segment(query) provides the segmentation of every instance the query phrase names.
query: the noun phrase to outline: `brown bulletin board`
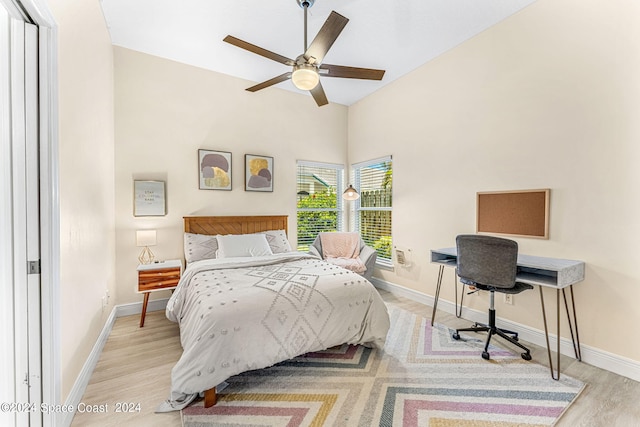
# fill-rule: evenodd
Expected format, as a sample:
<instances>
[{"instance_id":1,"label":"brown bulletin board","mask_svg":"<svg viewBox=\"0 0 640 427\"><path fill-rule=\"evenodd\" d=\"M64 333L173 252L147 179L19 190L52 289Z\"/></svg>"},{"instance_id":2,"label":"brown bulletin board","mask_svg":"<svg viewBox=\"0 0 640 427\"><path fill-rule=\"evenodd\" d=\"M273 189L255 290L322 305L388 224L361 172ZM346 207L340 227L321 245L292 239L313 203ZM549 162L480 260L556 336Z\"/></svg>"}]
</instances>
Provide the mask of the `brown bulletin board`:
<instances>
[{"instance_id":1,"label":"brown bulletin board","mask_svg":"<svg viewBox=\"0 0 640 427\"><path fill-rule=\"evenodd\" d=\"M550 189L539 189L537 190L529 190L486 192L477 192L477 233L495 233L516 236L548 239L549 209Z\"/></svg>"}]
</instances>

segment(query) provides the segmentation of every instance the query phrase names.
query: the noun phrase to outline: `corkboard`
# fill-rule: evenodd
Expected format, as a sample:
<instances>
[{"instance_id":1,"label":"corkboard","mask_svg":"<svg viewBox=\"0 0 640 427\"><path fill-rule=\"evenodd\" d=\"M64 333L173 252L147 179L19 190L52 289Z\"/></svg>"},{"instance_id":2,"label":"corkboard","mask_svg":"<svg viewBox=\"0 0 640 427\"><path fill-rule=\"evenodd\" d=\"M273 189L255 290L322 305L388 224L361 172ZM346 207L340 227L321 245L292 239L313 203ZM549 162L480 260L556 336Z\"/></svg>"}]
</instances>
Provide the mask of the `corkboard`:
<instances>
[{"instance_id":1,"label":"corkboard","mask_svg":"<svg viewBox=\"0 0 640 427\"><path fill-rule=\"evenodd\" d=\"M549 189L504 191L496 192L477 192L477 233L493 233L524 237L530 237L548 239L549 207Z\"/></svg>"}]
</instances>

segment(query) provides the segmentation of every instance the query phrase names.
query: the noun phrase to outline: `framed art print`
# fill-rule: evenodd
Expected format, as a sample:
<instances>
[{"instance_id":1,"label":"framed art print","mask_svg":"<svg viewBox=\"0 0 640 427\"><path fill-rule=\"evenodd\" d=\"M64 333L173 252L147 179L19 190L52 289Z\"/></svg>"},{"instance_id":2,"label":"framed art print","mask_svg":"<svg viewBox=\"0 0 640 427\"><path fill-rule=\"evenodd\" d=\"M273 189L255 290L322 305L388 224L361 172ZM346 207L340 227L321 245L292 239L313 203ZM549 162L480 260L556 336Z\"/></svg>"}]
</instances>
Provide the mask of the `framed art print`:
<instances>
[{"instance_id":1,"label":"framed art print","mask_svg":"<svg viewBox=\"0 0 640 427\"><path fill-rule=\"evenodd\" d=\"M166 215L165 190L165 181L154 181L134 180L134 216L162 216Z\"/></svg>"},{"instance_id":2,"label":"framed art print","mask_svg":"<svg viewBox=\"0 0 640 427\"><path fill-rule=\"evenodd\" d=\"M198 152L199 178L199 189L206 190L232 190L232 153L227 152L199 149Z\"/></svg>"},{"instance_id":3,"label":"framed art print","mask_svg":"<svg viewBox=\"0 0 640 427\"><path fill-rule=\"evenodd\" d=\"M273 192L273 157L247 154L245 156L245 191L269 192Z\"/></svg>"}]
</instances>

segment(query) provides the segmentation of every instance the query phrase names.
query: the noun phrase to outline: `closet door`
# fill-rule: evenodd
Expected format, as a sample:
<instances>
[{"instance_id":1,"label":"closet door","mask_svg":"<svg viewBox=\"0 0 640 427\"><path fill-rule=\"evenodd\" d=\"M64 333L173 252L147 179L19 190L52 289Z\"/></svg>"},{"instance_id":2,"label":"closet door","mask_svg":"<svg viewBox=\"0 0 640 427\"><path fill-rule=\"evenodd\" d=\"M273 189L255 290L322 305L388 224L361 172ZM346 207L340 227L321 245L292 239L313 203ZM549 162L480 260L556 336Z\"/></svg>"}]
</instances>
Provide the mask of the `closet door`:
<instances>
[{"instance_id":1,"label":"closet door","mask_svg":"<svg viewBox=\"0 0 640 427\"><path fill-rule=\"evenodd\" d=\"M25 198L18 201L25 204L17 211L26 213L23 233L19 239L26 239L26 275L27 293L25 302L27 307L28 385L29 401L32 407L39 408L42 402L42 382L41 283L40 266L41 262L40 245L40 210L39 123L39 103L38 82L39 78L38 49L38 26L23 22L25 70L24 68L25 130L24 157L25 161L24 170L17 172L24 176ZM42 427L42 413L39 409L29 413L29 427Z\"/></svg>"},{"instance_id":2,"label":"closet door","mask_svg":"<svg viewBox=\"0 0 640 427\"><path fill-rule=\"evenodd\" d=\"M13 296L13 261L12 250L13 246L12 233L12 200L11 189L12 185L11 168L11 98L10 65L10 19L7 11L0 2L0 237L0 293L0 402L15 402L16 396L15 390L16 374L14 367L15 354ZM4 411L0 411L0 425L12 425L16 415Z\"/></svg>"},{"instance_id":3,"label":"closet door","mask_svg":"<svg viewBox=\"0 0 640 427\"><path fill-rule=\"evenodd\" d=\"M27 23L13 10L8 10L0 3L0 225L0 320L0 367L1 371L0 390L0 401L4 405L0 413L0 425L31 426L42 426L42 417L39 407L42 402L40 272L39 179L38 152L38 42L37 27Z\"/></svg>"}]
</instances>

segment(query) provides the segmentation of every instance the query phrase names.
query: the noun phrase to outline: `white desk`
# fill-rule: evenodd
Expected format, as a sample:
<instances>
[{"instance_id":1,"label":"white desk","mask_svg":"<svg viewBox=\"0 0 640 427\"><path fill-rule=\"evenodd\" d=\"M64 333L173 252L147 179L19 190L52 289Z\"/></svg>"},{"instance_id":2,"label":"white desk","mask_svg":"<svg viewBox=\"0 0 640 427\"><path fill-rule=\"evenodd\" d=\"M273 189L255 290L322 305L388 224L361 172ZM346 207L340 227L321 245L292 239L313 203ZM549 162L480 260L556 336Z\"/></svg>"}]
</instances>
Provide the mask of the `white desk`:
<instances>
[{"instance_id":1,"label":"white desk","mask_svg":"<svg viewBox=\"0 0 640 427\"><path fill-rule=\"evenodd\" d=\"M562 291L567 317L576 359L581 361L581 353L573 289L573 284L578 283L584 280L585 264L581 261L532 256L519 254L517 261L517 271L516 280L538 286L540 295L546 342L552 379L558 380L560 376L560 291ZM542 287L555 288L557 308L556 312L557 348L557 376L555 376L549 341L547 322ZM455 268L457 261L457 251L455 247L431 250L431 262L439 265L439 270L431 324L433 325L443 277L444 267L450 267ZM457 274L454 275L456 300L456 316L461 317L464 294L464 284L462 291L459 309L458 308ZM570 314L565 288L570 289L572 310Z\"/></svg>"}]
</instances>

